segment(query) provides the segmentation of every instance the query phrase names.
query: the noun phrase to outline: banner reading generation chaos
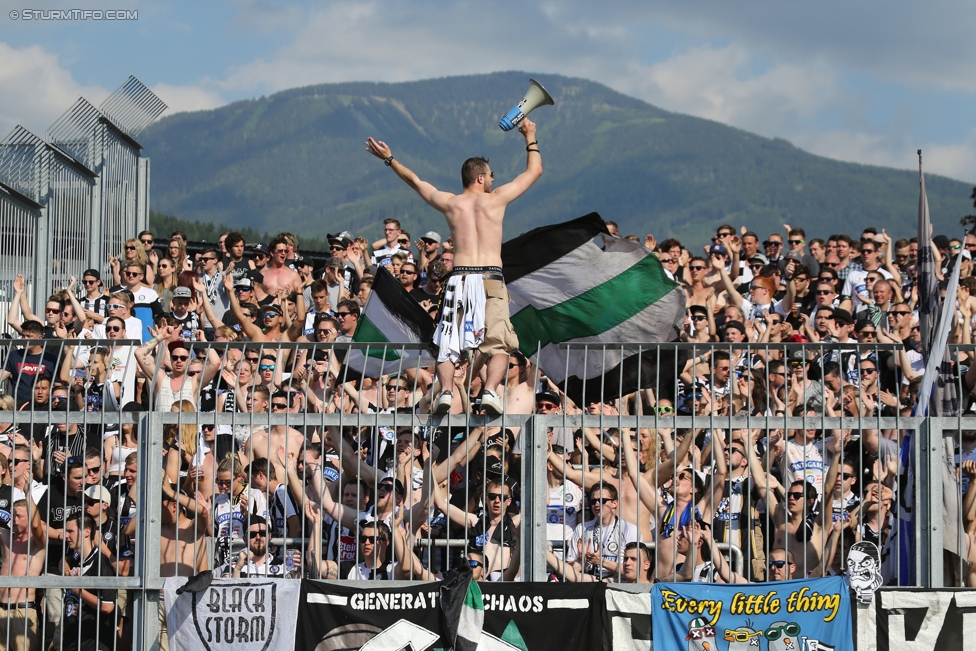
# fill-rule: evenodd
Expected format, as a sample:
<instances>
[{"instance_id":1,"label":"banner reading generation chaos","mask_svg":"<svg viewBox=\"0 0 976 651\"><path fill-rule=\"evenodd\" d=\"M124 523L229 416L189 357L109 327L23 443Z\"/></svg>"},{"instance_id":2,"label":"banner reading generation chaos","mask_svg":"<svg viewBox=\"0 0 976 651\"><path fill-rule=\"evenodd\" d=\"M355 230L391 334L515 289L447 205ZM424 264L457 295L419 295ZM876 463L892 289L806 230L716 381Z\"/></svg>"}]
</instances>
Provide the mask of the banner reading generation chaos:
<instances>
[{"instance_id":1,"label":"banner reading generation chaos","mask_svg":"<svg viewBox=\"0 0 976 651\"><path fill-rule=\"evenodd\" d=\"M448 647L441 637L439 592L440 582L393 588L378 587L374 589L313 581L303 581L294 649L301 651L325 651L407 649L422 651ZM481 583L484 612L484 626L478 648L496 651L541 651L579 649L602 649L603 643L604 599L605 584Z\"/></svg>"},{"instance_id":2,"label":"banner reading generation chaos","mask_svg":"<svg viewBox=\"0 0 976 651\"><path fill-rule=\"evenodd\" d=\"M788 581L760 584L722 585L699 583L660 583L653 586L651 597L652 629L655 649L685 649L695 651L839 651L853 648L851 609L848 589L842 577L830 577L821 579Z\"/></svg>"}]
</instances>

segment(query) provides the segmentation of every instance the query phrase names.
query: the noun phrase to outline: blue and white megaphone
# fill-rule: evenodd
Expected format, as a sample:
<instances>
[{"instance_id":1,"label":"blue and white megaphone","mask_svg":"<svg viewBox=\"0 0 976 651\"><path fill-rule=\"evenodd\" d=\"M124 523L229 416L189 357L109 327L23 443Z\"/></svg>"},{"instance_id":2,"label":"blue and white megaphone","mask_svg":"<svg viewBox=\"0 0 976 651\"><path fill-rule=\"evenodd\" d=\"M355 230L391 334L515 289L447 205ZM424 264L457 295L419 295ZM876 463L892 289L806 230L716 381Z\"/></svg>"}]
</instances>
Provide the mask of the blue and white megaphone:
<instances>
[{"instance_id":1,"label":"blue and white megaphone","mask_svg":"<svg viewBox=\"0 0 976 651\"><path fill-rule=\"evenodd\" d=\"M534 79L530 79L530 85L525 97L500 120L499 125L503 131L508 131L518 127L526 116L533 110L539 106L554 105L554 101L550 95L542 85Z\"/></svg>"}]
</instances>

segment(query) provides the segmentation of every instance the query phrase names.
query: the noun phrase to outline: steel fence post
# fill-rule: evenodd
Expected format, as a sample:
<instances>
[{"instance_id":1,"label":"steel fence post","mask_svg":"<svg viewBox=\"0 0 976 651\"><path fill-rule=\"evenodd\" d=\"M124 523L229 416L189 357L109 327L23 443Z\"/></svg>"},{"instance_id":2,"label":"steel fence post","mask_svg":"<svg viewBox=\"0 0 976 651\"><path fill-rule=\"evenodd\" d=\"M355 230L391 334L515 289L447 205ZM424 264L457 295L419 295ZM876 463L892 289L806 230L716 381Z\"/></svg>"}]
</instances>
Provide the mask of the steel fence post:
<instances>
[{"instance_id":1,"label":"steel fence post","mask_svg":"<svg viewBox=\"0 0 976 651\"><path fill-rule=\"evenodd\" d=\"M545 417L532 415L522 430L524 435L527 429L532 439L525 441L522 446L526 458L523 467L525 474L522 501L523 522L521 536L521 553L523 568L523 580L544 582L546 578L546 544L547 540L546 513L548 498L547 469L547 428L544 423Z\"/></svg>"},{"instance_id":2,"label":"steel fence post","mask_svg":"<svg viewBox=\"0 0 976 651\"><path fill-rule=\"evenodd\" d=\"M136 232L141 232L149 229L150 193L150 159L141 157L138 160L137 196L136 201L136 213L135 218Z\"/></svg>"},{"instance_id":3,"label":"steel fence post","mask_svg":"<svg viewBox=\"0 0 976 651\"><path fill-rule=\"evenodd\" d=\"M921 423L919 440L920 450L920 471L918 475L918 494L917 504L921 512L920 516L921 530L916 534L919 541L920 582L924 588L938 588L943 586L943 496L941 464L942 460L941 445L942 424L940 418L926 417Z\"/></svg>"},{"instance_id":4,"label":"steel fence post","mask_svg":"<svg viewBox=\"0 0 976 651\"><path fill-rule=\"evenodd\" d=\"M134 648L154 651L159 648L159 612L162 584L160 576L161 526L162 495L161 491L162 471L162 421L160 412L148 412L141 417L140 440L148 441L148 446L141 446L139 450L139 498L142 509L139 526L141 537L138 541L137 567L142 580L136 610L142 621L134 626Z\"/></svg>"},{"instance_id":5,"label":"steel fence post","mask_svg":"<svg viewBox=\"0 0 976 651\"><path fill-rule=\"evenodd\" d=\"M91 212L89 222L89 240L87 268L93 268L103 272L102 266L108 261L103 258L103 217L104 213L103 198L103 190L105 174L105 167L100 162L96 167L98 173L92 185L91 198ZM99 125L99 129L104 130L104 125Z\"/></svg>"}]
</instances>

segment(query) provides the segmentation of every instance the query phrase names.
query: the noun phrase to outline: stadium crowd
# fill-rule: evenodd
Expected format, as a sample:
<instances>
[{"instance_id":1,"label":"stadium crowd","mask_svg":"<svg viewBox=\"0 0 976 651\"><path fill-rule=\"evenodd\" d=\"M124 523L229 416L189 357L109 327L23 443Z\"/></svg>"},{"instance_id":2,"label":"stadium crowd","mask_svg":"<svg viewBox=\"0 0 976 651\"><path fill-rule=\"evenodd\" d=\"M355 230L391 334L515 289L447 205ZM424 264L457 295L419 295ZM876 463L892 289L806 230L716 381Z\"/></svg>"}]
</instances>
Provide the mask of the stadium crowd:
<instances>
[{"instance_id":1,"label":"stadium crowd","mask_svg":"<svg viewBox=\"0 0 976 651\"><path fill-rule=\"evenodd\" d=\"M160 559L162 576L190 576L209 568L220 576L350 579L435 579L451 567L467 563L478 580L521 580L522 450L527 441L547 438L547 564L551 581L771 581L842 573L850 545L866 540L879 546L885 583L898 582L901 429L828 429L616 428L616 415L672 416L883 417L911 415L924 367L917 311L918 243L866 228L857 239L841 234L808 241L804 229L787 227L762 239L755 232L722 225L704 252L691 251L675 239L643 241L688 295L682 341L699 345L658 386L577 406L529 360L515 353L499 391L506 414L603 414L607 428L480 427L414 427L409 415L429 413L437 388L433 367L408 368L382 377L359 377L343 366L340 343L352 341L379 267L385 267L433 318L454 265L451 241L432 231L413 241L396 220L385 220L383 238L373 242L346 232L328 235L331 255L321 267L300 253L296 236L283 232L265 246L227 232L214 247L190 256L182 233L163 241L143 231L101 270L89 269L41 305L29 305L26 280L18 276L6 324L30 344L6 348L0 410L46 414L44 423L0 424L0 537L4 542L2 575L130 575L140 509L140 457L150 433L101 417L112 412L178 411L181 421L163 428L162 518ZM125 645L130 622L125 591L11 589L0 589L0 644L39 650L44 638L65 649ZM933 238L937 274L943 286L955 263L962 265L952 343L970 344L976 319L975 234L964 239ZM455 371L451 414L482 414L483 361L464 356ZM976 527L976 432L962 431L957 442L966 531ZM269 424L267 414L348 414L342 427L321 427L310 415L292 425ZM976 367L969 354L953 361L965 395L976 387ZM198 413L239 414L234 424L200 424ZM47 425L53 412L84 413L86 422ZM404 414L405 425L376 426L368 414ZM958 583L976 586L967 558Z\"/></svg>"}]
</instances>

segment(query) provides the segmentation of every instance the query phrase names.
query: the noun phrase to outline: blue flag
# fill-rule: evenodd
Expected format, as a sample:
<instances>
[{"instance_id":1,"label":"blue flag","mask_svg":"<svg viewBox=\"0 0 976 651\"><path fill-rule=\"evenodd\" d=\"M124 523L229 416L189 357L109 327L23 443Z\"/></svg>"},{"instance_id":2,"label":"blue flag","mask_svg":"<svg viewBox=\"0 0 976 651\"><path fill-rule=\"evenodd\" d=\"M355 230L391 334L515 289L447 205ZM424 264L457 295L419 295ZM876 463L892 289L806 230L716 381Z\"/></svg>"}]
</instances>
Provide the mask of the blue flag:
<instances>
[{"instance_id":1,"label":"blue flag","mask_svg":"<svg viewBox=\"0 0 976 651\"><path fill-rule=\"evenodd\" d=\"M654 648L667 650L714 651L826 651L854 648L849 590L841 576L820 579L787 581L755 584L658 583L653 586L651 596L651 616Z\"/></svg>"}]
</instances>

